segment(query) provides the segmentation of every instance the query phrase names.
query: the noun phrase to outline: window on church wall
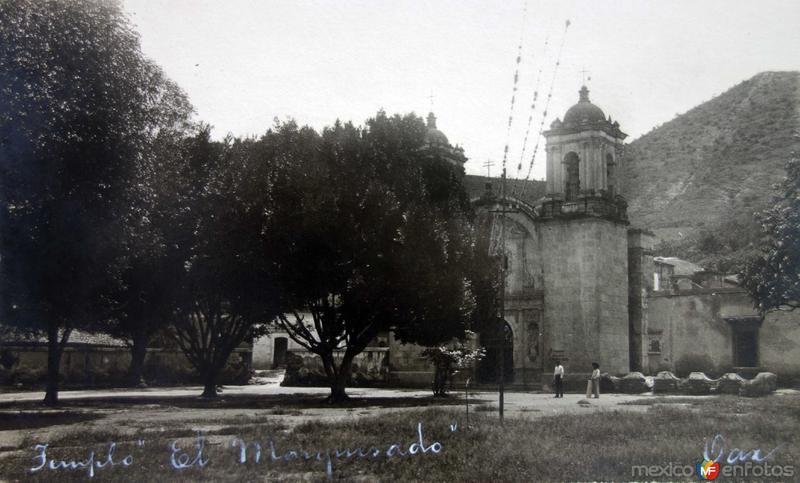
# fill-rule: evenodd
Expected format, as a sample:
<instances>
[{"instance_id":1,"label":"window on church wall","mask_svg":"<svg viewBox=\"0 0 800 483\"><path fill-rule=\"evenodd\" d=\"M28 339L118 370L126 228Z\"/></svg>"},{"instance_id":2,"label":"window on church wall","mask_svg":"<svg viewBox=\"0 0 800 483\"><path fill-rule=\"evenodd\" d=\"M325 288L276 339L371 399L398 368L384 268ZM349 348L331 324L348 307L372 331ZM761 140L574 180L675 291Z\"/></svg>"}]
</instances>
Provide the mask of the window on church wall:
<instances>
[{"instance_id":1,"label":"window on church wall","mask_svg":"<svg viewBox=\"0 0 800 483\"><path fill-rule=\"evenodd\" d=\"M662 350L661 346L661 342L660 339L651 339L649 342L648 350L648 354L660 354Z\"/></svg>"},{"instance_id":2,"label":"window on church wall","mask_svg":"<svg viewBox=\"0 0 800 483\"><path fill-rule=\"evenodd\" d=\"M613 157L610 153L606 155L606 170L607 190L612 196L616 194L615 171L614 172L615 165Z\"/></svg>"},{"instance_id":3,"label":"window on church wall","mask_svg":"<svg viewBox=\"0 0 800 483\"><path fill-rule=\"evenodd\" d=\"M564 159L564 167L566 175L565 184L565 198L567 201L576 200L580 191L580 181L579 158L575 152L568 152Z\"/></svg>"}]
</instances>

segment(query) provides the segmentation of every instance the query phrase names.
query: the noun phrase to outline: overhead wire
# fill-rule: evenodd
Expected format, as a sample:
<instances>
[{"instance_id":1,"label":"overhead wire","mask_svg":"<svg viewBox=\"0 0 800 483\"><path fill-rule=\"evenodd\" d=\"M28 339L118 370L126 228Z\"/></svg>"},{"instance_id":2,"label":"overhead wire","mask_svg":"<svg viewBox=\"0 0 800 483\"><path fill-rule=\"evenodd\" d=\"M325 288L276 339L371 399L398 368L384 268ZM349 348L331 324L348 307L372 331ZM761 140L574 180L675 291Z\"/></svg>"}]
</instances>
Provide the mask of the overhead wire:
<instances>
[{"instance_id":1,"label":"overhead wire","mask_svg":"<svg viewBox=\"0 0 800 483\"><path fill-rule=\"evenodd\" d=\"M539 125L538 136L531 158L526 176L523 181L519 192L516 196L520 197L524 196L534 165L535 159L540 145L546 119L559 69L561 62L561 58L567 35L571 23L569 19L566 19L564 31L558 51L548 94L545 103L544 109L541 115L541 120Z\"/></svg>"},{"instance_id":2,"label":"overhead wire","mask_svg":"<svg viewBox=\"0 0 800 483\"><path fill-rule=\"evenodd\" d=\"M515 61L515 69L513 81L512 95L511 97L509 115L507 123L507 131L505 144L503 152L502 167L503 172L505 172L507 163L511 136L511 130L513 122L516 97L519 81L519 71L522 58L522 53L524 34L526 26L527 12L528 4L526 0L524 7L520 38L517 50L517 55Z\"/></svg>"},{"instance_id":3,"label":"overhead wire","mask_svg":"<svg viewBox=\"0 0 800 483\"><path fill-rule=\"evenodd\" d=\"M549 41L549 34L547 34L545 38L544 45L542 53L542 57L534 86L534 90L525 135L523 141L519 162L517 168L518 173L521 172L526 151L530 130L534 116L539 93L539 89L545 64Z\"/></svg>"}]
</instances>

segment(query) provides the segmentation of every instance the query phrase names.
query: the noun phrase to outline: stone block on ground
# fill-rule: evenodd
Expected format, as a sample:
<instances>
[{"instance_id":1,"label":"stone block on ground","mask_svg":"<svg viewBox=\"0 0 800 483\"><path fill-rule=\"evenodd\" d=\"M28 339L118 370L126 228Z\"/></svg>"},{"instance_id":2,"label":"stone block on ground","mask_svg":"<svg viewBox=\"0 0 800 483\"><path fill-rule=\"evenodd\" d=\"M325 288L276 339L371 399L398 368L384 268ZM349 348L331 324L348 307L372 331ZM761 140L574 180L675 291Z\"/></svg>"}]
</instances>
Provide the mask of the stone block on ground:
<instances>
[{"instance_id":1,"label":"stone block on ground","mask_svg":"<svg viewBox=\"0 0 800 483\"><path fill-rule=\"evenodd\" d=\"M678 393L681 387L681 379L676 376L670 371L660 371L654 378L653 393Z\"/></svg>"},{"instance_id":2,"label":"stone block on ground","mask_svg":"<svg viewBox=\"0 0 800 483\"><path fill-rule=\"evenodd\" d=\"M725 373L719 380L717 390L720 393L738 395L742 386L746 380L737 373Z\"/></svg>"},{"instance_id":3,"label":"stone block on ground","mask_svg":"<svg viewBox=\"0 0 800 483\"><path fill-rule=\"evenodd\" d=\"M651 391L647 384L645 376L640 372L631 372L623 377L620 382L620 391L627 394L638 394Z\"/></svg>"},{"instance_id":4,"label":"stone block on ground","mask_svg":"<svg viewBox=\"0 0 800 483\"><path fill-rule=\"evenodd\" d=\"M763 372L757 374L752 380L745 380L740 389L740 395L748 397L757 397L769 395L777 389L777 376L773 373Z\"/></svg>"},{"instance_id":5,"label":"stone block on ground","mask_svg":"<svg viewBox=\"0 0 800 483\"><path fill-rule=\"evenodd\" d=\"M710 378L702 372L692 372L683 384L683 391L688 394L695 395L705 395L709 394L716 389L717 381Z\"/></svg>"},{"instance_id":6,"label":"stone block on ground","mask_svg":"<svg viewBox=\"0 0 800 483\"><path fill-rule=\"evenodd\" d=\"M600 393L614 393L619 392L620 384L620 378L615 376L610 375L607 373L602 373L600 381Z\"/></svg>"}]
</instances>

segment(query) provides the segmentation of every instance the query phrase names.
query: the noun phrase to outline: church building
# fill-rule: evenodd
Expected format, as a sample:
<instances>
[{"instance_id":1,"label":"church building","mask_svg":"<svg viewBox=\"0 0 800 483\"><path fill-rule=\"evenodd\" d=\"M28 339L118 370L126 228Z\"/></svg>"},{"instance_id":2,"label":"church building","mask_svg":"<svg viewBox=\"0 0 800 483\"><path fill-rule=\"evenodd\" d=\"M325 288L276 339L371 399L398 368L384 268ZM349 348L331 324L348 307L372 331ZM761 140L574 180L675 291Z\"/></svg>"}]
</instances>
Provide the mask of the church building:
<instances>
[{"instance_id":1,"label":"church building","mask_svg":"<svg viewBox=\"0 0 800 483\"><path fill-rule=\"evenodd\" d=\"M629 322L628 221L625 200L618 193L617 173L626 134L597 106L590 102L588 88L582 87L578 103L567 111L563 120L556 119L544 134L546 141L546 192L543 198L530 203L518 195L520 190L510 190L501 223L505 223L507 266L505 320L509 326L511 359L513 382L528 385L549 373L554 361L559 360L573 372L591 372L591 362L599 362L603 370L612 373L626 373L630 369ZM478 211L497 212L502 210L501 201L494 191L487 191L474 202Z\"/></svg>"},{"instance_id":2,"label":"church building","mask_svg":"<svg viewBox=\"0 0 800 483\"><path fill-rule=\"evenodd\" d=\"M752 300L733 277L712 273L683 260L654 256L655 236L644 227L631 227L620 174L625 171L624 142L627 134L591 100L584 85L575 104L544 133L546 141L546 182L525 183L509 179L504 203L499 194L499 180L467 175L464 181L478 215L491 218L495 233L504 225L506 266L504 336L478 333L476 343L488 351L471 376L479 383L495 384L502 344L504 380L514 388L533 388L549 385L556 360L566 368L566 381L583 382L596 361L603 372L618 376L634 371L652 375L667 370L683 376L698 370L715 378L729 371L746 376L762 371L776 372L783 381L800 380L800 314L773 313L762 316L754 311ZM423 347L397 342L390 332L379 337L354 362L354 383L400 386L430 386L433 368L421 354ZM254 366L265 368L287 365L286 384L312 384L325 377L317 358L278 332L254 345ZM466 161L462 148L452 146L430 113L425 150L458 167Z\"/></svg>"}]
</instances>

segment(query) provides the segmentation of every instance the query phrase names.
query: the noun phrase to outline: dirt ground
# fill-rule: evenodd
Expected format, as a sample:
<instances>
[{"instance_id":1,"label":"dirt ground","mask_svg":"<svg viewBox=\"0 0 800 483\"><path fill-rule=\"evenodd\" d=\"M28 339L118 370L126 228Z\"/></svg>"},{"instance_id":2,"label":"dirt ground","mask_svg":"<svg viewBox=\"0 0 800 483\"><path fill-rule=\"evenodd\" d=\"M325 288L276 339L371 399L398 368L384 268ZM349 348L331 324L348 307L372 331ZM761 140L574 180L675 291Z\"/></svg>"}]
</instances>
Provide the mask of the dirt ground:
<instances>
[{"instance_id":1,"label":"dirt ground","mask_svg":"<svg viewBox=\"0 0 800 483\"><path fill-rule=\"evenodd\" d=\"M39 392L0 393L0 419L13 422L0 426L0 453L16 448L26 441L42 441L68 433L75 423L101 431L111 428L122 434L133 434L145 428L184 428L188 430L210 432L220 429L233 420L274 421L288 427L310 421L333 422L432 407L445 407L462 412L466 410L464 392L452 393L448 399L433 399L429 390L355 388L347 391L353 400L347 405L331 406L324 399L328 392L327 388L307 388L281 387L278 378L247 386L225 386L217 402L200 399L201 387L88 390L60 392L62 408L46 409L39 405L44 395ZM598 399L586 400L582 394L566 394L564 398L554 398L551 394L510 392L505 394L504 415L509 418L532 418L560 414L584 414L588 412L613 410L644 411L644 406L622 404L644 397L640 395L607 394ZM497 412L498 394L488 392L469 393L470 411Z\"/></svg>"}]
</instances>

